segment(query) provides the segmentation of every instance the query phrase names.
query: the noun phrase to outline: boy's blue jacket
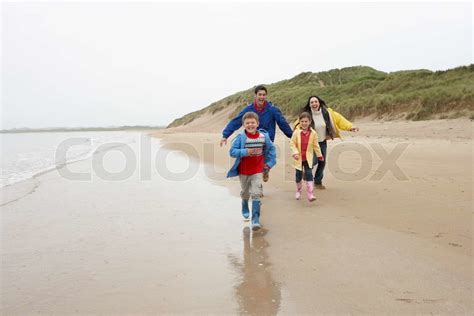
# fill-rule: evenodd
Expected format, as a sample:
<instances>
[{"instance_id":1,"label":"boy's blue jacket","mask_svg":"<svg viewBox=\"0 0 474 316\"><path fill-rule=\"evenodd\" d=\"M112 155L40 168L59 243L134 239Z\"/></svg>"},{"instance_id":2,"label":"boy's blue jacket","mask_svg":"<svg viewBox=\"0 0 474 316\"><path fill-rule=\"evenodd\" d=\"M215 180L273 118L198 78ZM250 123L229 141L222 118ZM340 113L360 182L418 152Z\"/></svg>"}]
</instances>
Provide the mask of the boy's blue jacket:
<instances>
[{"instance_id":1,"label":"boy's blue jacket","mask_svg":"<svg viewBox=\"0 0 474 316\"><path fill-rule=\"evenodd\" d=\"M230 156L236 158L235 162L231 169L227 172L227 177L234 177L239 175L238 171L238 167L240 163L241 157L248 156L248 149L245 149L245 145L247 137L243 129L236 137L233 141L230 150ZM276 164L276 152L275 147L268 134L264 129L257 130L265 136L264 159L264 163L271 168Z\"/></svg>"},{"instance_id":2,"label":"boy's blue jacket","mask_svg":"<svg viewBox=\"0 0 474 316\"><path fill-rule=\"evenodd\" d=\"M256 112L254 103L252 103L247 106L234 118L227 124L223 131L223 138L227 139L233 132L239 129L242 125L242 118L245 113L250 112L254 112L258 114L259 118L259 126L263 129L267 131L270 138L273 143L275 136L276 123L279 127L288 138L291 138L293 132L279 108L275 106L270 102L267 101L264 110L260 113Z\"/></svg>"}]
</instances>

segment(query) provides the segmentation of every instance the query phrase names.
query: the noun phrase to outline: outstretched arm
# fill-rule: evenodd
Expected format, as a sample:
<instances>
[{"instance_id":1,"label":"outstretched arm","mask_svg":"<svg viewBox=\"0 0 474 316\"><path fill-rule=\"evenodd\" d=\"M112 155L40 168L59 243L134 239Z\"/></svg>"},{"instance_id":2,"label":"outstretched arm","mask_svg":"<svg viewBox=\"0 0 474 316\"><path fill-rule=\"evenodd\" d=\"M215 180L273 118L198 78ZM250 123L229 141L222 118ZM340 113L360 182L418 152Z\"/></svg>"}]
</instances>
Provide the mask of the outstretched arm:
<instances>
[{"instance_id":1,"label":"outstretched arm","mask_svg":"<svg viewBox=\"0 0 474 316\"><path fill-rule=\"evenodd\" d=\"M275 106L274 109L274 118L280 129L288 138L291 138L292 136L293 131L280 110L280 109Z\"/></svg>"},{"instance_id":2,"label":"outstretched arm","mask_svg":"<svg viewBox=\"0 0 474 316\"><path fill-rule=\"evenodd\" d=\"M231 136L233 132L240 128L242 125L242 118L243 116L247 111L245 107L242 111L227 124L222 133L222 139L220 143L220 146L227 143L227 138Z\"/></svg>"},{"instance_id":3,"label":"outstretched arm","mask_svg":"<svg viewBox=\"0 0 474 316\"><path fill-rule=\"evenodd\" d=\"M353 124L342 115L339 113L335 111L333 111L334 120L339 129L346 131L356 132L360 130L358 129L360 128L353 126Z\"/></svg>"}]
</instances>

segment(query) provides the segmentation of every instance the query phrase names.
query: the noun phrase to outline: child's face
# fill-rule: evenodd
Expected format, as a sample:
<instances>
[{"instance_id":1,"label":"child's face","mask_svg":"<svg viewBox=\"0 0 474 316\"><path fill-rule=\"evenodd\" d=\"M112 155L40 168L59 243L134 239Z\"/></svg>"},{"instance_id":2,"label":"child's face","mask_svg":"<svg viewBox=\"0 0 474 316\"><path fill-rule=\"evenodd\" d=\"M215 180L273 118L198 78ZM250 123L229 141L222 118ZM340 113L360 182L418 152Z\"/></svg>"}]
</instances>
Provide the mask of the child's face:
<instances>
[{"instance_id":1,"label":"child's face","mask_svg":"<svg viewBox=\"0 0 474 316\"><path fill-rule=\"evenodd\" d=\"M256 132L259 124L257 120L253 118L247 118L243 123L244 128L248 133L253 134Z\"/></svg>"},{"instance_id":2,"label":"child's face","mask_svg":"<svg viewBox=\"0 0 474 316\"><path fill-rule=\"evenodd\" d=\"M300 128L304 130L307 130L309 128L310 124L310 120L307 118L301 118L300 121Z\"/></svg>"}]
</instances>

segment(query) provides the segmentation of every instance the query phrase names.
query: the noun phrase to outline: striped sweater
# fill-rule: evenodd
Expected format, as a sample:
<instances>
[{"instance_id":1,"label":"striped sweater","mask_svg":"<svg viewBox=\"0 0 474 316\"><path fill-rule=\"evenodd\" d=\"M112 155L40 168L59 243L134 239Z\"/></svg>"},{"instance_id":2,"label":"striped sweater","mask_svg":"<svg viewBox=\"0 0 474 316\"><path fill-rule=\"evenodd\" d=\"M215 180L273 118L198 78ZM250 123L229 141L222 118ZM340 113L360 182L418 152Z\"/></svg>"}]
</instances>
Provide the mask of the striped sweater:
<instances>
[{"instance_id":1,"label":"striped sweater","mask_svg":"<svg viewBox=\"0 0 474 316\"><path fill-rule=\"evenodd\" d=\"M260 153L256 155L252 155L248 156L242 158L238 168L239 174L246 175L251 175L263 172L264 164L264 157L263 152L265 144L265 136L257 131L254 135L250 134L246 132L245 133L247 137L246 139L244 149L261 149Z\"/></svg>"}]
</instances>

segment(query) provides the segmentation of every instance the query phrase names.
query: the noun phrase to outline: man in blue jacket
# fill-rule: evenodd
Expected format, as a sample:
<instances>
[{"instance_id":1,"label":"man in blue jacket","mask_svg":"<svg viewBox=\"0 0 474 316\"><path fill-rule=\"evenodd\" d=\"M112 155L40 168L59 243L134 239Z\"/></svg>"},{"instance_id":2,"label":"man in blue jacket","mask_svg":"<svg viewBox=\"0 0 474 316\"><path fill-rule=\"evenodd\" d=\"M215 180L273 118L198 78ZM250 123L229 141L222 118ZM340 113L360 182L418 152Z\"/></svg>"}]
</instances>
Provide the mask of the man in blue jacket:
<instances>
[{"instance_id":1,"label":"man in blue jacket","mask_svg":"<svg viewBox=\"0 0 474 316\"><path fill-rule=\"evenodd\" d=\"M277 123L281 130L287 137L291 139L293 131L287 122L280 109L271 103L266 101L267 91L266 86L260 85L255 88L255 101L247 106L234 118L227 124L223 131L223 136L220 145L227 144L227 139L237 130L242 126L242 117L247 112L255 112L259 116L260 128L266 130L272 142L274 142L276 125Z\"/></svg>"},{"instance_id":2,"label":"man in blue jacket","mask_svg":"<svg viewBox=\"0 0 474 316\"><path fill-rule=\"evenodd\" d=\"M223 135L219 145L227 144L227 139L237 130L242 126L242 118L245 113L250 112L256 112L259 118L259 127L267 131L271 141L274 142L275 137L276 125L277 124L282 132L289 138L291 139L293 131L287 122L280 109L271 103L266 101L267 91L266 87L262 85L258 85L255 89L255 101L247 106L234 118L227 124L223 131ZM267 183L269 175L269 169L265 168L263 174L263 181Z\"/></svg>"}]
</instances>

